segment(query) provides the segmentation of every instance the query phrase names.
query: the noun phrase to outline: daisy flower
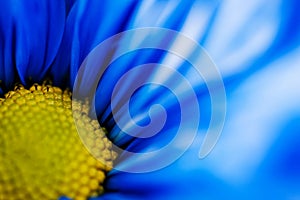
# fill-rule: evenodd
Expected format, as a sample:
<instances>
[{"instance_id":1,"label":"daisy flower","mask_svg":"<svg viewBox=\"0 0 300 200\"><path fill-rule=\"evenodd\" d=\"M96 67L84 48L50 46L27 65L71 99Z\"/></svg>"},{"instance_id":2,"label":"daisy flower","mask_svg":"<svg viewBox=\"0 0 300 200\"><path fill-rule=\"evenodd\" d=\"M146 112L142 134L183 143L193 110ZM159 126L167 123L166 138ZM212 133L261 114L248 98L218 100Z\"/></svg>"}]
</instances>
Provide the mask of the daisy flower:
<instances>
[{"instance_id":1,"label":"daisy flower","mask_svg":"<svg viewBox=\"0 0 300 200\"><path fill-rule=\"evenodd\" d=\"M241 2L233 0L219 1L138 1L134 0L116 1L81 0L49 1L28 0L24 1L2 1L0 17L0 104L0 199L225 199L233 198L244 199L257 198L288 199L299 198L299 127L298 56L300 35L296 1L261 1Z\"/></svg>"}]
</instances>

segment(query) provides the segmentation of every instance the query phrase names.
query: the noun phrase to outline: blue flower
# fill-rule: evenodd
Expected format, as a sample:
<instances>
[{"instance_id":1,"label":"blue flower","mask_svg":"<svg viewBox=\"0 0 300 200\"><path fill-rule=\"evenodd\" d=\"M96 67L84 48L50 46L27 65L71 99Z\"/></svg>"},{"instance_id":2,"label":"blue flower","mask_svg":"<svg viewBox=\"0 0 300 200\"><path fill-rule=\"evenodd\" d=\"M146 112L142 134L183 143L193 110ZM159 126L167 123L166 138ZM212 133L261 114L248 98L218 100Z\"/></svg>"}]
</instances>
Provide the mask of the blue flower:
<instances>
[{"instance_id":1,"label":"blue flower","mask_svg":"<svg viewBox=\"0 0 300 200\"><path fill-rule=\"evenodd\" d=\"M42 82L45 77L51 77L55 85L72 88L76 82L78 71L85 58L102 42L120 32L137 28L158 27L178 31L202 45L210 55L220 72L225 84L227 105L227 116L221 138L209 156L200 161L198 153L212 116L210 94L205 82L196 73L190 63L178 61L178 57L162 50L145 49L132 52L122 56L111 64L103 75L96 92L95 104L98 121L109 130L109 138L118 146L127 151L143 153L161 148L169 143L176 134L181 115L176 97L166 88L147 85L137 91L129 102L132 116L141 127L150 123L148 112L152 105L159 104L164 106L168 115L164 128L156 135L150 138L131 137L125 134L124 130L117 125L111 106L111 96L116 85L122 76L135 67L147 63L157 63L171 65L189 81L196 94L201 115L197 136L188 150L177 160L164 168L143 173L130 173L135 170L160 163L163 156L167 159L173 153L156 157L130 156L125 153L119 155L116 168L108 174L105 194L96 199L196 199L263 198L280 199L299 198L300 175L299 126L299 83L298 74L300 30L300 21L297 9L300 4L296 1L253 1L249 2L229 1L143 1L128 0L116 2L91 0L87 1L44 1L31 0L24 2L16 1L0 2L1 11L0 16L0 93L8 92L17 81L27 85L37 82ZM139 79L171 81L173 85L180 86L183 82L174 82L171 75L164 77L159 68L154 68L146 74L138 73L130 76L126 85L119 91L125 93ZM115 45L107 52L106 57L114 55L122 46ZM185 110L192 115L195 108L193 104L185 103ZM173 149L180 149L185 140L180 142ZM190 130L187 123L184 132L188 134ZM133 37L128 44L138 39ZM79 91L84 94L85 87ZM188 56L194 52L187 52Z\"/></svg>"}]
</instances>

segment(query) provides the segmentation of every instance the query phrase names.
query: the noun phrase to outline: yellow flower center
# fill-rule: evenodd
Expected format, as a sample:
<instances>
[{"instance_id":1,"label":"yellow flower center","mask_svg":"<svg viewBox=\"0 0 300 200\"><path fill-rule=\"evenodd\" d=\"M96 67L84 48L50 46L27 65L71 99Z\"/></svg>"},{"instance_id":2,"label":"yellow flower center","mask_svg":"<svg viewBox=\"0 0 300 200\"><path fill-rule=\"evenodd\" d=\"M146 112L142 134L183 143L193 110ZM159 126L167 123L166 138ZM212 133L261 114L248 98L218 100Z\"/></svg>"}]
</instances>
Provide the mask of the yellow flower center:
<instances>
[{"instance_id":1,"label":"yellow flower center","mask_svg":"<svg viewBox=\"0 0 300 200\"><path fill-rule=\"evenodd\" d=\"M77 112L73 119L71 93L67 90L63 91L59 88L48 85L40 85L34 84L29 90L25 89L22 85L16 86L14 91L7 93L4 99L0 99L0 199L30 199L34 200L47 199L57 199L61 196L66 196L73 199L84 199L101 194L104 190L103 185L107 172L112 169L113 161L116 157L116 153L112 149L112 144L107 138L105 129L100 127L97 120L90 119L88 113L88 104L77 101L73 104L73 112ZM91 149L94 152L89 152L82 143L77 132L77 128Z\"/></svg>"}]
</instances>

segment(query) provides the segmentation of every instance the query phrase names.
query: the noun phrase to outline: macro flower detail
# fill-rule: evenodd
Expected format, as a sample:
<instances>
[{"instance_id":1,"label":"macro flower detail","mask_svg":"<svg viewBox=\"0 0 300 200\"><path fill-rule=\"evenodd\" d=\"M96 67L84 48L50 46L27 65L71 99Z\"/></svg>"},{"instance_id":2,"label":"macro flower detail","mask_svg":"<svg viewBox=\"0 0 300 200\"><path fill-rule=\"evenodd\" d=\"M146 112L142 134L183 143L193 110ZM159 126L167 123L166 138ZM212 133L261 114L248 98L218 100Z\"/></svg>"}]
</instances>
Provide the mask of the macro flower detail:
<instances>
[{"instance_id":1,"label":"macro flower detail","mask_svg":"<svg viewBox=\"0 0 300 200\"><path fill-rule=\"evenodd\" d=\"M146 0L142 1L130 0L113 1L109 0L12 0L0 2L0 200L38 199L63 200L98 200L209 199L300 199L300 142L299 138L300 110L299 69L300 57L300 17L299 12L300 2L296 0L282 1L253 0L249 1L229 0L220 1L182 0L176 1ZM43 81L52 80L51 85Z\"/></svg>"},{"instance_id":2,"label":"macro flower detail","mask_svg":"<svg viewBox=\"0 0 300 200\"><path fill-rule=\"evenodd\" d=\"M66 196L75 199L86 199L92 196L97 196L104 191L103 184L107 172L111 170L113 166L113 161L116 157L116 153L111 149L112 145L106 136L106 130L100 127L97 121L89 118L88 113L88 102L73 101L73 108L71 109L72 102L70 91L44 84L42 85L35 84L27 90L21 85L16 86L14 91L11 91L6 94L4 99L0 99L0 142L1 146L0 153L0 195L0 199L57 199L61 196ZM86 149L78 136L76 128L83 134L85 138L84 142L88 142L90 146L94 146L91 153ZM73 116L72 109L75 114Z\"/></svg>"}]
</instances>

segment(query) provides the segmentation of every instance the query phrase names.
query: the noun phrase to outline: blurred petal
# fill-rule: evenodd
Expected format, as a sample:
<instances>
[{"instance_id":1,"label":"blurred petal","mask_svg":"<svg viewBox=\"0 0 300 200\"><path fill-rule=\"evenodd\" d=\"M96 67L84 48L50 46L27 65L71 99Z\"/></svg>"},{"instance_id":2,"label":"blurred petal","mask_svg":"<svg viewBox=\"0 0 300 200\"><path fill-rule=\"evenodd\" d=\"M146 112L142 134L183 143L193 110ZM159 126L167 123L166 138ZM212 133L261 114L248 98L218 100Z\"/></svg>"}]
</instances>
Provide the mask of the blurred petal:
<instances>
[{"instance_id":1,"label":"blurred petal","mask_svg":"<svg viewBox=\"0 0 300 200\"><path fill-rule=\"evenodd\" d=\"M227 114L228 120L224 128L222 137L209 157L202 161L202 165L233 187L236 191L241 192L250 197L255 198L259 198L264 195L263 197L284 199L294 195L299 198L299 193L297 189L300 183L299 174L299 164L297 160L300 150L295 148L299 141L299 134L297 123L300 114L299 105L300 95L298 87L299 83L297 76L299 69L298 65L300 49L299 48L281 59L269 65L264 69L258 72L238 86L233 90L228 98L228 110Z\"/></svg>"},{"instance_id":2,"label":"blurred petal","mask_svg":"<svg viewBox=\"0 0 300 200\"><path fill-rule=\"evenodd\" d=\"M262 59L268 59L269 57L263 58L264 52L268 51L272 46L272 44L276 39L281 23L281 1L277 0L272 2L256 0L247 2L243 2L232 0L221 2L216 18L204 45L218 66L219 66L222 73L225 77L249 70L250 67L258 68L256 64Z\"/></svg>"},{"instance_id":3,"label":"blurred petal","mask_svg":"<svg viewBox=\"0 0 300 200\"><path fill-rule=\"evenodd\" d=\"M194 1L188 1L190 2L182 1L162 1L148 0L150 1L145 1L141 3L141 4L134 15L134 18L129 26L131 28L150 27L148 26L157 27L171 28L174 30L179 30L185 22L186 17L194 3Z\"/></svg>"}]
</instances>

